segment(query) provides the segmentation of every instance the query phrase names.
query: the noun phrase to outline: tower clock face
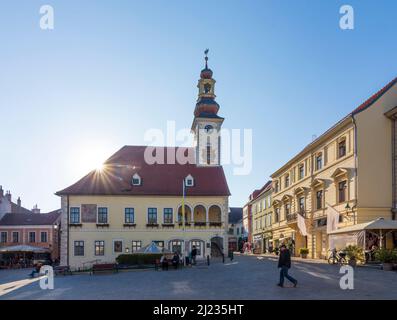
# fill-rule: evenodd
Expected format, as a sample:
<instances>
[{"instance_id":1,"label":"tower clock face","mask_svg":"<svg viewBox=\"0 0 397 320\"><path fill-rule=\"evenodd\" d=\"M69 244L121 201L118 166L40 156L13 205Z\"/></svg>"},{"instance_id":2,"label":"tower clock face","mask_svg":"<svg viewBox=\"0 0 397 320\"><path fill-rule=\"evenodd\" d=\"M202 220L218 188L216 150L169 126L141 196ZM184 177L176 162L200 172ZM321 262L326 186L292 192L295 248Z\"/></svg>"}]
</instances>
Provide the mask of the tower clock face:
<instances>
[{"instance_id":1,"label":"tower clock face","mask_svg":"<svg viewBox=\"0 0 397 320\"><path fill-rule=\"evenodd\" d=\"M213 126L209 125L206 125L205 128L206 133L211 133L213 129Z\"/></svg>"}]
</instances>

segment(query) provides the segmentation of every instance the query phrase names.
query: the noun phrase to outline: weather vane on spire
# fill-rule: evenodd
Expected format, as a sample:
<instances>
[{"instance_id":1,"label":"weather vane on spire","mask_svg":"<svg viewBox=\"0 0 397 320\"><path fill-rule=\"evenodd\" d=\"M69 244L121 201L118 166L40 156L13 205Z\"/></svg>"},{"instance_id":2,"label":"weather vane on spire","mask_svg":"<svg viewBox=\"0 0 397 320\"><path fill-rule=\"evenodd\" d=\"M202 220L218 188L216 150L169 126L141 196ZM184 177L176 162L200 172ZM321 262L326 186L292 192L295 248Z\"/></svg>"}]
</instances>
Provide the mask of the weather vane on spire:
<instances>
[{"instance_id":1,"label":"weather vane on spire","mask_svg":"<svg viewBox=\"0 0 397 320\"><path fill-rule=\"evenodd\" d=\"M209 49L208 48L204 51L205 55L205 68L208 69L208 63L207 65L208 59L208 55Z\"/></svg>"}]
</instances>

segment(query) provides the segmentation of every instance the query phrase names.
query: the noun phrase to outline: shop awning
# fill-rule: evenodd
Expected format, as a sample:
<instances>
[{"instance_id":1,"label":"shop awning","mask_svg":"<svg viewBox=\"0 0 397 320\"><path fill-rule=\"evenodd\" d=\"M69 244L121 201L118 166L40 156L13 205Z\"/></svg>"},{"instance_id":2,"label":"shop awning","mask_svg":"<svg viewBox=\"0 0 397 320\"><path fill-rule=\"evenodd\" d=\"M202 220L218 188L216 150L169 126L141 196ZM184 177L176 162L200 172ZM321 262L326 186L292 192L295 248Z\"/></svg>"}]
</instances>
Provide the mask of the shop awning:
<instances>
[{"instance_id":1,"label":"shop awning","mask_svg":"<svg viewBox=\"0 0 397 320\"><path fill-rule=\"evenodd\" d=\"M0 249L0 253L6 253L19 252L23 252L28 253L26 252L37 253L47 253L51 251L47 248L30 246L28 245L17 245L15 246L1 247Z\"/></svg>"},{"instance_id":2,"label":"shop awning","mask_svg":"<svg viewBox=\"0 0 397 320\"><path fill-rule=\"evenodd\" d=\"M153 242L152 243L138 250L137 253L172 253L168 249L162 248L158 246Z\"/></svg>"},{"instance_id":3,"label":"shop awning","mask_svg":"<svg viewBox=\"0 0 397 320\"><path fill-rule=\"evenodd\" d=\"M388 220L383 218L379 218L377 219L369 222L358 224L352 226L346 227L332 231L328 234L333 234L348 233L357 232L365 230L397 230L397 220Z\"/></svg>"}]
</instances>

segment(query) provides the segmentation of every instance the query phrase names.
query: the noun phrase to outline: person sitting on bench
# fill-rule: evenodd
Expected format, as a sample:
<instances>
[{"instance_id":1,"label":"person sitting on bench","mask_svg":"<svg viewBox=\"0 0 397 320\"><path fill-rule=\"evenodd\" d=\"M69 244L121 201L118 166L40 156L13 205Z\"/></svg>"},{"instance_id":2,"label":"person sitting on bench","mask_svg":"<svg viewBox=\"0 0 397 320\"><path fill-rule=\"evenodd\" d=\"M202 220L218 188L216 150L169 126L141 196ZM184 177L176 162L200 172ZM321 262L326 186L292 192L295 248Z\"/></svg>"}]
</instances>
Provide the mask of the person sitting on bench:
<instances>
[{"instance_id":1,"label":"person sitting on bench","mask_svg":"<svg viewBox=\"0 0 397 320\"><path fill-rule=\"evenodd\" d=\"M165 255L163 254L160 259L160 263L162 267L162 270L168 270L168 261Z\"/></svg>"},{"instance_id":2,"label":"person sitting on bench","mask_svg":"<svg viewBox=\"0 0 397 320\"><path fill-rule=\"evenodd\" d=\"M176 270L178 268L180 260L179 254L176 252L175 252L173 257L172 260L172 264Z\"/></svg>"}]
</instances>

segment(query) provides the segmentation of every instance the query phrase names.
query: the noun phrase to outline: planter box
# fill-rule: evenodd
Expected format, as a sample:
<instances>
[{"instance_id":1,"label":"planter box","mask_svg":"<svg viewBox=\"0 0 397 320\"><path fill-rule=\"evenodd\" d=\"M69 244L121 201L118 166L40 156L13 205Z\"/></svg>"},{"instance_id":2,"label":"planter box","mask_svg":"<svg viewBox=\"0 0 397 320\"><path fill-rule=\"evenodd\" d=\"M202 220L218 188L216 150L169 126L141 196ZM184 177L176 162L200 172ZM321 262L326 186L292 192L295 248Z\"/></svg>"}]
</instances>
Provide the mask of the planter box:
<instances>
[{"instance_id":1,"label":"planter box","mask_svg":"<svg viewBox=\"0 0 397 320\"><path fill-rule=\"evenodd\" d=\"M308 255L309 254L300 254L301 258L306 259Z\"/></svg>"}]
</instances>

